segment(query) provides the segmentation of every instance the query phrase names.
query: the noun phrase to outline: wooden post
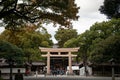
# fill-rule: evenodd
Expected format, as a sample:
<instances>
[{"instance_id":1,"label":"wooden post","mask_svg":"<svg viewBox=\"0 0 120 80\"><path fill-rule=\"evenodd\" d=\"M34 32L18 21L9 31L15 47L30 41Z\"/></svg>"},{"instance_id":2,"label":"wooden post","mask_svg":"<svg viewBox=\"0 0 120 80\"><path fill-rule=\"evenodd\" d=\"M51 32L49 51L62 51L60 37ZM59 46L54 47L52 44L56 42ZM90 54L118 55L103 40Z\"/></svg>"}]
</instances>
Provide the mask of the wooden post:
<instances>
[{"instance_id":1,"label":"wooden post","mask_svg":"<svg viewBox=\"0 0 120 80\"><path fill-rule=\"evenodd\" d=\"M47 73L49 76L50 72L50 52L48 52L47 57Z\"/></svg>"},{"instance_id":2,"label":"wooden post","mask_svg":"<svg viewBox=\"0 0 120 80\"><path fill-rule=\"evenodd\" d=\"M71 52L69 52L69 59L68 57L69 61L69 74L72 75L73 74L72 67L72 61Z\"/></svg>"}]
</instances>

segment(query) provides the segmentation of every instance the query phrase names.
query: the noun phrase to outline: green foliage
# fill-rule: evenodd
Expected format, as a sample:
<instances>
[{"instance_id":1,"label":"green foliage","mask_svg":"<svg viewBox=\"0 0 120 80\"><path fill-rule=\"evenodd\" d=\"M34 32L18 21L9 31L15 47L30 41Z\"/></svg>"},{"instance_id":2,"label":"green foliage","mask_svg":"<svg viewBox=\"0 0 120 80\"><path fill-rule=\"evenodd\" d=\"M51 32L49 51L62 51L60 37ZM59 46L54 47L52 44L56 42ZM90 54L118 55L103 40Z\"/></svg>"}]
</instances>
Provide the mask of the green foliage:
<instances>
[{"instance_id":1,"label":"green foliage","mask_svg":"<svg viewBox=\"0 0 120 80\"><path fill-rule=\"evenodd\" d=\"M49 38L51 37L50 34L47 33L46 29L44 29L45 31L42 30L42 32L38 31L35 25L33 26L26 26L22 28L21 27L18 31L14 31L10 29L11 30L6 30L0 35L0 39L5 40L19 47L20 49L21 47L24 53L26 58L24 59L29 60L34 60L32 61L40 60L41 58L40 54L41 55L39 48L40 47L51 47L52 43L51 39Z\"/></svg>"},{"instance_id":2,"label":"green foliage","mask_svg":"<svg viewBox=\"0 0 120 80\"><path fill-rule=\"evenodd\" d=\"M0 76L0 80L3 80L2 76L1 78Z\"/></svg>"},{"instance_id":3,"label":"green foliage","mask_svg":"<svg viewBox=\"0 0 120 80\"><path fill-rule=\"evenodd\" d=\"M109 37L104 40L102 40L102 41L95 45L95 47L91 53L91 60L92 62L103 63L107 62L111 59L113 58L118 62L120 62L119 55L120 57L120 36L111 36Z\"/></svg>"},{"instance_id":4,"label":"green foliage","mask_svg":"<svg viewBox=\"0 0 120 80\"><path fill-rule=\"evenodd\" d=\"M19 25L26 23L35 23L40 21L44 23L48 22L52 22L56 24L57 23L64 26L69 27L70 27L71 23L72 20L76 20L78 19L77 12L78 14L78 9L79 9L75 3L75 0L40 0L42 1L38 0L19 0L21 1L17 0L2 0L0 3L1 7L0 8L0 18L3 22L1 23L7 24L6 28L10 28L13 29L17 27L21 27Z\"/></svg>"},{"instance_id":5,"label":"green foliage","mask_svg":"<svg viewBox=\"0 0 120 80\"><path fill-rule=\"evenodd\" d=\"M101 9L99 9L101 13L105 14L109 19L114 18L120 18L120 0L104 0L104 4L99 8Z\"/></svg>"},{"instance_id":6,"label":"green foliage","mask_svg":"<svg viewBox=\"0 0 120 80\"><path fill-rule=\"evenodd\" d=\"M106 62L111 58L113 57L118 60L119 63L119 60L117 56L119 56L119 45L120 29L120 19L112 19L109 21L98 23L96 23L90 27L90 30L88 30L78 36L77 38L68 40L69 41L65 42L64 46L70 47L74 46L72 47L80 47L79 54L78 52L78 57L80 57L84 62L89 60L90 61L94 62L95 63L102 63Z\"/></svg>"},{"instance_id":7,"label":"green foliage","mask_svg":"<svg viewBox=\"0 0 120 80\"><path fill-rule=\"evenodd\" d=\"M62 28L58 29L58 31L56 31L55 37L58 42L59 47L63 47L64 43L68 40L74 38L78 37L77 36L77 33L75 29L65 29Z\"/></svg>"},{"instance_id":8,"label":"green foliage","mask_svg":"<svg viewBox=\"0 0 120 80\"><path fill-rule=\"evenodd\" d=\"M64 43L64 47L72 47L70 48L74 47L77 47L78 43L77 39L75 38L73 38L69 40ZM79 46L78 45L78 47L79 47Z\"/></svg>"},{"instance_id":9,"label":"green foliage","mask_svg":"<svg viewBox=\"0 0 120 80\"><path fill-rule=\"evenodd\" d=\"M109 58L110 60L111 56L109 55L106 56L106 55L108 52L104 52L105 55L102 55L103 53L103 49L104 51L106 47L108 48L108 51L111 51L110 47L109 49L110 45L107 46L105 47L101 46L103 47L96 48L96 45L99 44L106 46L104 44L108 44L106 43L110 40L106 38L108 38L114 36L112 37L116 36L119 36L120 34L120 19L115 20L117 19L113 19L111 20L106 22L98 23L95 24L91 27L87 36L89 36L87 41L90 41L86 43L89 44L89 48L88 46L87 51L89 55L89 59L92 59L94 63L95 62L98 62L96 63L101 62L105 62L105 61L107 62ZM114 42L112 39L110 43L113 43ZM95 53L98 55L92 56L95 55L91 53ZM108 53L112 54L114 53L110 52ZM104 43L101 42L103 41ZM104 58L102 57L104 56ZM104 41L105 40L107 41ZM95 50L96 49L98 50Z\"/></svg>"},{"instance_id":10,"label":"green foliage","mask_svg":"<svg viewBox=\"0 0 120 80\"><path fill-rule=\"evenodd\" d=\"M16 62L21 63L23 62L24 54L21 48L19 48L16 46L6 41L0 40L0 58L10 59L11 58L15 60Z\"/></svg>"}]
</instances>

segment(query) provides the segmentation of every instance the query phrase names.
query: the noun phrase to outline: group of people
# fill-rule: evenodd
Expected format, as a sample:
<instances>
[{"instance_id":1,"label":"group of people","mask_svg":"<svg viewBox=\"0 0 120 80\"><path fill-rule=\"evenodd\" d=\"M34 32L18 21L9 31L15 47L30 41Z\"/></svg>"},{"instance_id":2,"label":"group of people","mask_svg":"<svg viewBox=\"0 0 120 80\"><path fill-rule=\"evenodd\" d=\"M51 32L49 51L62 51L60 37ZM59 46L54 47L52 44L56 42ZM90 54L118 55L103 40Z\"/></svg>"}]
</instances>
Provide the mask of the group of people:
<instances>
[{"instance_id":1,"label":"group of people","mask_svg":"<svg viewBox=\"0 0 120 80\"><path fill-rule=\"evenodd\" d=\"M51 73L53 74L51 75L61 75L65 74L65 70L61 69L52 69Z\"/></svg>"}]
</instances>

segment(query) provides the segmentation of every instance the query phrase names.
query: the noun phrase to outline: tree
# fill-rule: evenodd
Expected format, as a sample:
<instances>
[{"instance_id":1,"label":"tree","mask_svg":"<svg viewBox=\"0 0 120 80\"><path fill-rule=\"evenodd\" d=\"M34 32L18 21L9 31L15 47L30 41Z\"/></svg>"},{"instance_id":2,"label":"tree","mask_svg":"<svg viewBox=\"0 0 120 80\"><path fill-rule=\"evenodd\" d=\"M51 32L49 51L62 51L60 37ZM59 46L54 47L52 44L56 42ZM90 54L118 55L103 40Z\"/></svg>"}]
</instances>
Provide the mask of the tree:
<instances>
[{"instance_id":1,"label":"tree","mask_svg":"<svg viewBox=\"0 0 120 80\"><path fill-rule=\"evenodd\" d=\"M75 47L79 47L78 44L78 42L76 38L73 38L68 40L64 43L64 47L71 47L71 48Z\"/></svg>"},{"instance_id":2,"label":"tree","mask_svg":"<svg viewBox=\"0 0 120 80\"><path fill-rule=\"evenodd\" d=\"M76 0L1 0L0 3L0 18L4 24L4 25L7 24L6 28L10 28L14 29L17 24L17 26L17 27L21 27L19 26L18 25L20 25L24 23L34 23L39 22L39 21L44 23L45 21L50 22L48 21L55 23L55 24L57 23L64 26L69 27L70 27L71 21L73 20L77 20L78 18L77 14L78 12L79 7L76 6L75 1Z\"/></svg>"},{"instance_id":3,"label":"tree","mask_svg":"<svg viewBox=\"0 0 120 80\"><path fill-rule=\"evenodd\" d=\"M103 40L97 44L96 45L92 52L91 53L91 59L90 57L91 62L98 63L105 63L109 61L110 59L114 58L118 64L120 61L119 57L120 55L120 36L111 36L109 37L104 40Z\"/></svg>"},{"instance_id":4,"label":"tree","mask_svg":"<svg viewBox=\"0 0 120 80\"><path fill-rule=\"evenodd\" d=\"M96 23L90 27L90 30L86 30L84 33L80 34L77 38L69 40L66 42L65 43L67 47L71 46L76 47L74 46L79 47L80 47L80 49L78 55L81 59L82 60L83 60L84 64L88 63L86 62L92 59L93 60L94 60L93 56L95 55L93 53L92 55L93 51L95 48L96 50L96 45L99 44L103 45L105 43L101 43L105 40L111 39L111 43L114 43L113 39L112 39L108 37L112 37L112 35L114 39L115 36L120 36L120 19L111 19L110 21L106 21L105 23L105 21L100 23ZM99 55L97 54L98 56L102 54L102 52L101 53L95 51L97 51L97 50L94 51L94 53L98 53L99 53ZM104 49L106 47L101 47L97 48L98 49L100 50L99 51L103 51L99 48L101 48ZM97 58L97 55L96 58L97 59L102 60L99 58ZM73 43L74 43L74 45L70 44ZM108 48L109 50L109 46L107 46ZM78 45L75 45L76 44Z\"/></svg>"},{"instance_id":5,"label":"tree","mask_svg":"<svg viewBox=\"0 0 120 80\"><path fill-rule=\"evenodd\" d=\"M68 46L72 47L70 46L76 47L80 47L80 49L78 55L79 60L83 61L83 65L86 67L87 66L89 61L93 62L94 63L100 63L107 62L110 58L114 57L114 58L119 60L117 56L118 55L119 57L119 48L120 44L119 46L120 29L120 19L111 19L110 21L106 21L105 23L105 21L100 23L96 23L90 27L90 29L85 31L85 32L79 35L78 36L77 38L68 40L69 41L65 42L65 46L70 47ZM73 43L75 44L72 44Z\"/></svg>"},{"instance_id":6,"label":"tree","mask_svg":"<svg viewBox=\"0 0 120 80\"><path fill-rule=\"evenodd\" d=\"M105 14L109 19L114 18L120 18L120 0L104 0L104 4L99 8L101 9L99 9L101 13Z\"/></svg>"},{"instance_id":7,"label":"tree","mask_svg":"<svg viewBox=\"0 0 120 80\"><path fill-rule=\"evenodd\" d=\"M89 55L88 52L90 42L89 44L90 40L89 42L89 31L86 31L86 32L79 35L78 37L74 38L71 39L65 42L64 46L67 47L74 47L72 48L76 47L80 47L80 51L79 49L76 59L76 61L79 63L81 60L83 63L84 68L85 66L85 73L87 77L87 72L86 74L87 70L88 60Z\"/></svg>"},{"instance_id":8,"label":"tree","mask_svg":"<svg viewBox=\"0 0 120 80\"><path fill-rule=\"evenodd\" d=\"M41 55L39 48L40 47L51 47L52 44L51 35L47 33L46 29L42 27L39 27L40 30L39 31L37 27L39 26L33 25L26 25L24 26L18 30L16 31L10 30L12 29L8 30L7 29L0 35L0 39L5 40L19 47L20 49L21 47L25 55L27 61L28 59L28 61L32 60L34 61L42 59L41 58L40 54Z\"/></svg>"},{"instance_id":9,"label":"tree","mask_svg":"<svg viewBox=\"0 0 120 80\"><path fill-rule=\"evenodd\" d=\"M91 55L94 49L96 49L96 44L100 44L99 43L102 45L105 44L100 41L103 41L112 36L119 36L120 34L120 22L119 24L120 20L120 19L115 20L117 19L112 19L112 20L105 22L100 23L96 23L92 26L91 26L90 30L89 30L82 34L86 34L83 39L87 39L85 40L87 41L83 40L86 42L84 43L88 45L88 46L87 50L86 48L88 56L88 60L90 60L90 58L94 55ZM99 59L99 60L101 59L97 58L95 59ZM99 53L100 55L102 54L100 53ZM87 47L86 45L85 47ZM97 53L96 51L95 53ZM112 41L111 42L112 44ZM103 48L104 50L104 47Z\"/></svg>"},{"instance_id":10,"label":"tree","mask_svg":"<svg viewBox=\"0 0 120 80\"><path fill-rule=\"evenodd\" d=\"M6 41L2 40L0 40L0 58L4 58L10 60L8 59L12 59L11 58L15 60L15 62L20 63L22 63L24 60L24 54L21 48L19 48L16 46Z\"/></svg>"},{"instance_id":11,"label":"tree","mask_svg":"<svg viewBox=\"0 0 120 80\"><path fill-rule=\"evenodd\" d=\"M59 47L63 47L64 43L68 40L74 38L78 37L77 36L77 33L75 29L65 29L62 28L58 29L58 31L56 31L55 37L58 42Z\"/></svg>"}]
</instances>

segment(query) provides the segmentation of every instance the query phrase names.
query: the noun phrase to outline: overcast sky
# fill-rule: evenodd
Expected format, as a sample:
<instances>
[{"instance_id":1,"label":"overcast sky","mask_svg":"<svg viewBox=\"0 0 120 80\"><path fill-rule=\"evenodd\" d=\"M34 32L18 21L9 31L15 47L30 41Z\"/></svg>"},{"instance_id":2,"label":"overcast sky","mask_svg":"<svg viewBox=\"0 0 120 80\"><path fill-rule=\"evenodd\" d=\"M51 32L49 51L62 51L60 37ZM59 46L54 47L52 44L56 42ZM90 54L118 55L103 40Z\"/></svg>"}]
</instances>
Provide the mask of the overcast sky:
<instances>
[{"instance_id":1,"label":"overcast sky","mask_svg":"<svg viewBox=\"0 0 120 80\"><path fill-rule=\"evenodd\" d=\"M106 20L106 16L102 14L100 14L99 10L98 10L103 3L104 0L76 0L77 5L80 6L79 14L78 14L80 17L78 21L76 22L74 22L74 28L78 30L78 33L81 33L90 28L90 26L91 26L96 22L101 22L105 20Z\"/></svg>"},{"instance_id":2,"label":"overcast sky","mask_svg":"<svg viewBox=\"0 0 120 80\"><path fill-rule=\"evenodd\" d=\"M76 0L77 6L79 6L80 7L78 15L80 16L79 20L78 21L74 21L73 24L73 28L76 29L77 29L77 31L79 34L85 32L86 29L87 31L90 27L91 26L96 22L100 22L105 21L107 20L105 15L101 14L100 13L98 10L100 6L101 5L102 5L104 0ZM55 44L56 42L56 40L54 38L55 31L57 31L57 28L52 27L52 25L47 25L46 27L48 31L52 36L52 39ZM0 32L2 32L4 29L5 28L0 28Z\"/></svg>"}]
</instances>

